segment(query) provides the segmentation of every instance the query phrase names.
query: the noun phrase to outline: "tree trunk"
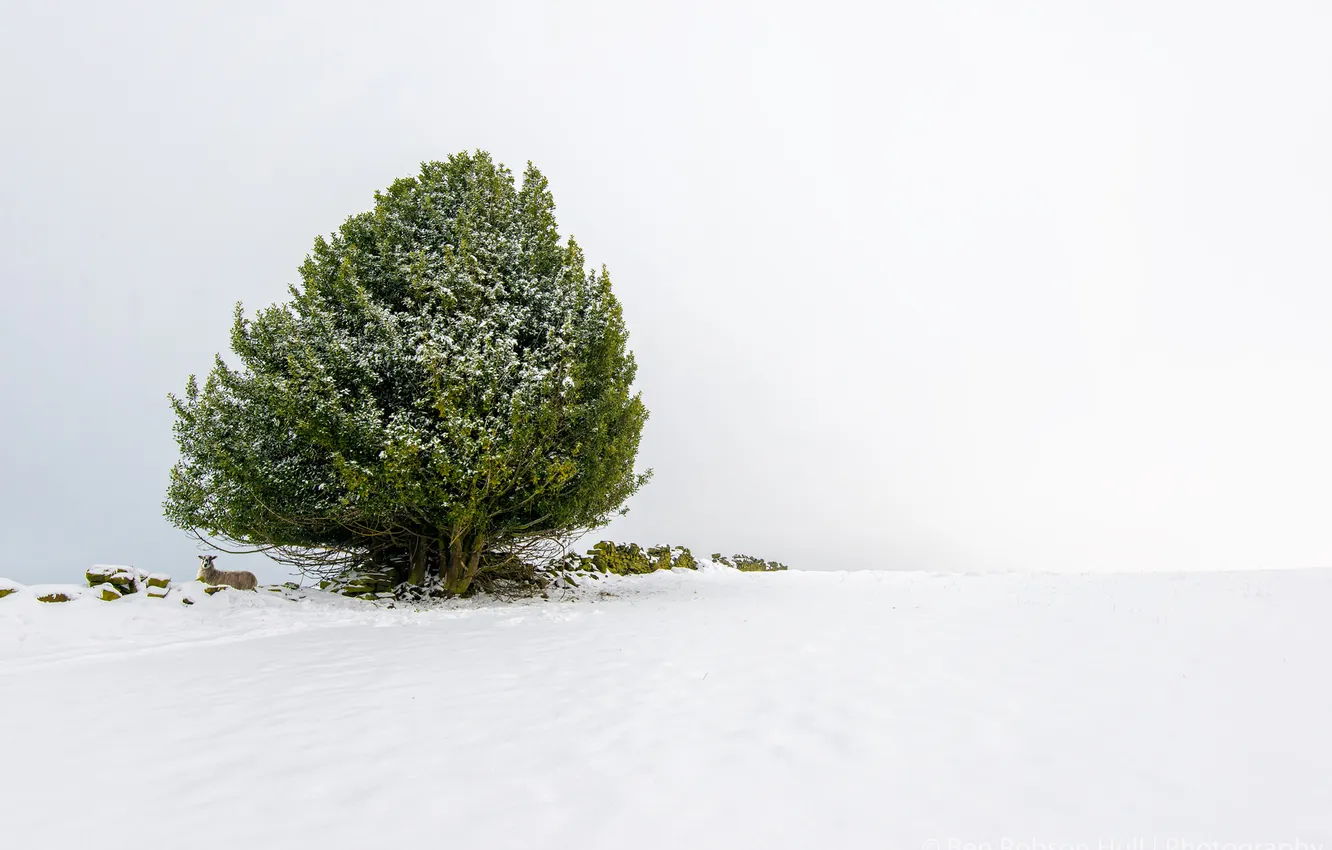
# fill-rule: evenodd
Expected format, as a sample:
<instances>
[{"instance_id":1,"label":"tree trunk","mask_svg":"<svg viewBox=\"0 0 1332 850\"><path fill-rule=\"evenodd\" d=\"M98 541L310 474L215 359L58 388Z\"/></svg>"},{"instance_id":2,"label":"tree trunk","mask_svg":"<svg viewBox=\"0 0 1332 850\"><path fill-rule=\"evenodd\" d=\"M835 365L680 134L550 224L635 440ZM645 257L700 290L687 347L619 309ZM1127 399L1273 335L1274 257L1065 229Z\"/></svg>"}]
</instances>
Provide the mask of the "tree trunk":
<instances>
[{"instance_id":1,"label":"tree trunk","mask_svg":"<svg viewBox=\"0 0 1332 850\"><path fill-rule=\"evenodd\" d=\"M447 556L444 555L445 548L441 539L442 570L443 586L446 592L453 595L459 595L464 592L470 582L466 575L466 565L464 556L462 536L455 533L447 547Z\"/></svg>"},{"instance_id":2,"label":"tree trunk","mask_svg":"<svg viewBox=\"0 0 1332 850\"><path fill-rule=\"evenodd\" d=\"M479 533L473 540L471 552L468 559L467 572L467 579L468 585L475 578L478 572L480 559L483 551L484 539Z\"/></svg>"},{"instance_id":3,"label":"tree trunk","mask_svg":"<svg viewBox=\"0 0 1332 850\"><path fill-rule=\"evenodd\" d=\"M449 545L447 561L444 571L444 590L453 595L460 595L466 592L478 572L480 559L484 546L484 538L478 533L465 545L462 535L455 535Z\"/></svg>"},{"instance_id":4,"label":"tree trunk","mask_svg":"<svg viewBox=\"0 0 1332 850\"><path fill-rule=\"evenodd\" d=\"M421 537L414 537L411 552L411 566L407 581L411 586L421 587L425 582L427 559L429 548L427 540Z\"/></svg>"}]
</instances>

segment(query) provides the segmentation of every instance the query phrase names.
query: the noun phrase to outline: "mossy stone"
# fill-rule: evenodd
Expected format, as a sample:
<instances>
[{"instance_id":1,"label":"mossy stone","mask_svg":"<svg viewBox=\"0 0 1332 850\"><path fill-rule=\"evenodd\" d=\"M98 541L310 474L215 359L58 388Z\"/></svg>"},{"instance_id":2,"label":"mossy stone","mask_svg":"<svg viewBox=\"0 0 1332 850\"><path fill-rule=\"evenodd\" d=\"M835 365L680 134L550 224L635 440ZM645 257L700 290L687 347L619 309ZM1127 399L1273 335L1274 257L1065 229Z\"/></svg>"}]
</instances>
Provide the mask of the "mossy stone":
<instances>
[{"instance_id":1,"label":"mossy stone","mask_svg":"<svg viewBox=\"0 0 1332 850\"><path fill-rule=\"evenodd\" d=\"M150 575L146 581L147 586L151 588L169 588L171 581L170 576L159 575Z\"/></svg>"},{"instance_id":2,"label":"mossy stone","mask_svg":"<svg viewBox=\"0 0 1332 850\"><path fill-rule=\"evenodd\" d=\"M689 549L684 547L680 547L674 557L672 564L672 568L678 568L698 570L698 562L694 557Z\"/></svg>"},{"instance_id":3,"label":"mossy stone","mask_svg":"<svg viewBox=\"0 0 1332 850\"><path fill-rule=\"evenodd\" d=\"M774 561L769 562L762 559L736 553L734 557L734 567L740 571L747 572L760 572L783 571L789 569L784 565Z\"/></svg>"},{"instance_id":4,"label":"mossy stone","mask_svg":"<svg viewBox=\"0 0 1332 850\"><path fill-rule=\"evenodd\" d=\"M110 566L94 566L84 573L90 587L94 587L102 584L109 584L113 586L123 595L134 593L138 591L138 577L134 571L127 568Z\"/></svg>"},{"instance_id":5,"label":"mossy stone","mask_svg":"<svg viewBox=\"0 0 1332 850\"><path fill-rule=\"evenodd\" d=\"M616 544L611 541L600 541L587 552L599 571L621 575L644 574L654 571L658 567L637 544Z\"/></svg>"},{"instance_id":6,"label":"mossy stone","mask_svg":"<svg viewBox=\"0 0 1332 850\"><path fill-rule=\"evenodd\" d=\"M671 560L671 548L668 546L655 546L647 549L647 558L653 570L670 569L672 565Z\"/></svg>"},{"instance_id":7,"label":"mossy stone","mask_svg":"<svg viewBox=\"0 0 1332 850\"><path fill-rule=\"evenodd\" d=\"M204 593L210 596L223 591L230 590L230 587L226 585L215 585L213 586L208 586L204 587Z\"/></svg>"},{"instance_id":8,"label":"mossy stone","mask_svg":"<svg viewBox=\"0 0 1332 850\"><path fill-rule=\"evenodd\" d=\"M17 592L17 588L7 587L0 587L0 598L4 598L4 597Z\"/></svg>"},{"instance_id":9,"label":"mossy stone","mask_svg":"<svg viewBox=\"0 0 1332 850\"><path fill-rule=\"evenodd\" d=\"M114 586L108 583L96 585L91 588L98 593L100 599L104 601L114 601L121 598L123 594Z\"/></svg>"},{"instance_id":10,"label":"mossy stone","mask_svg":"<svg viewBox=\"0 0 1332 850\"><path fill-rule=\"evenodd\" d=\"M698 562L688 548L665 545L652 546L645 549L636 544L617 544L611 541L600 541L584 555L569 553L552 565L554 572L595 573L625 575L645 574L660 570L677 569L698 569Z\"/></svg>"},{"instance_id":11,"label":"mossy stone","mask_svg":"<svg viewBox=\"0 0 1332 850\"><path fill-rule=\"evenodd\" d=\"M67 594L62 592L55 592L43 595L37 597L38 601L49 603L54 603L67 602L71 601L71 597Z\"/></svg>"}]
</instances>

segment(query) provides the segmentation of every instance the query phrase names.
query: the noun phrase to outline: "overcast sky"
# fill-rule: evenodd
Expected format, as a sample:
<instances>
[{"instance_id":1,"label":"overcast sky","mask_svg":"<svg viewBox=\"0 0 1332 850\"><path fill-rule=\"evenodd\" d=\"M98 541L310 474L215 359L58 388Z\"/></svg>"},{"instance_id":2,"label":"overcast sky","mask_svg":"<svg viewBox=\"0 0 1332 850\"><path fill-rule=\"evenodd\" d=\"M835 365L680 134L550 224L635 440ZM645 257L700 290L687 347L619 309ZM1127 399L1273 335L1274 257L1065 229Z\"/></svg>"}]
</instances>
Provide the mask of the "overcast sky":
<instances>
[{"instance_id":1,"label":"overcast sky","mask_svg":"<svg viewBox=\"0 0 1332 850\"><path fill-rule=\"evenodd\" d=\"M1107 570L1329 566L1332 548L1332 4L1156 0L861 3L620 2L340 3L2 2L0 14L0 365L0 574L27 582L72 580L90 562L128 563L181 575L195 569L195 544L163 520L160 504L176 451L166 397L226 347L233 303L254 309L282 299L314 237L371 205L373 191L457 150L483 148L519 172L529 158L550 177L563 233L576 235L593 265L608 264L626 313L650 418L639 459L656 477L604 537L754 554L806 568ZM223 557L218 565L281 576L258 558Z\"/></svg>"}]
</instances>

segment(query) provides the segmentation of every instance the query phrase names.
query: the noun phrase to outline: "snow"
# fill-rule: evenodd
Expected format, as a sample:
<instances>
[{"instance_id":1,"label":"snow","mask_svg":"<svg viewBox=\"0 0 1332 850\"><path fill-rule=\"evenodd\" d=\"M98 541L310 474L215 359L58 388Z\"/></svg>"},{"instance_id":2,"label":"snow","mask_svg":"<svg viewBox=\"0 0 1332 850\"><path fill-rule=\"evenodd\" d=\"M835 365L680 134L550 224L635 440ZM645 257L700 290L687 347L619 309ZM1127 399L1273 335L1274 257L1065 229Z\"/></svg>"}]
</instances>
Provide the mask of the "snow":
<instances>
[{"instance_id":1,"label":"snow","mask_svg":"<svg viewBox=\"0 0 1332 850\"><path fill-rule=\"evenodd\" d=\"M87 587L64 584L43 584L26 586L13 582L6 582L9 586L18 589L16 594L4 598L11 600L16 600L22 596L34 599L55 594L63 594L69 597L71 601L78 599L94 599L97 592Z\"/></svg>"},{"instance_id":2,"label":"snow","mask_svg":"<svg viewBox=\"0 0 1332 850\"><path fill-rule=\"evenodd\" d=\"M32 587L0 600L0 825L6 847L190 848L448 846L472 848L1018 848L1074 847L1166 850L1231 845L1332 847L1332 691L1326 667L1332 640L1332 571L1093 575L957 575L863 572L742 573L707 568L586 582L547 601L464 601L421 611L306 592L202 593L190 582L163 599L37 603Z\"/></svg>"}]
</instances>

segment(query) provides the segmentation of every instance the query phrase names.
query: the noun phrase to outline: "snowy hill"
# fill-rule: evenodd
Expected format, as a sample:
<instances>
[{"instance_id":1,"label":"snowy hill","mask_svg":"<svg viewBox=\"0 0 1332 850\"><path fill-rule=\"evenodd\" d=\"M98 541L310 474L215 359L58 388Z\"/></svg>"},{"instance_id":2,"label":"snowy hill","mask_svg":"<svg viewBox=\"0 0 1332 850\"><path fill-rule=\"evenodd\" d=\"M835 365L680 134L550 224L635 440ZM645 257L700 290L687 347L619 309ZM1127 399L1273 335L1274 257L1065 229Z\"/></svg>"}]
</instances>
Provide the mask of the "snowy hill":
<instances>
[{"instance_id":1,"label":"snowy hill","mask_svg":"<svg viewBox=\"0 0 1332 850\"><path fill-rule=\"evenodd\" d=\"M189 607L146 598L42 604L23 591L0 600L0 830L12 848L347 848L447 846L465 848L962 848L965 843L1036 850L1040 843L1153 850L1220 843L1332 845L1332 689L1326 677L1332 640L1332 571L1071 576L797 572L762 574L706 569L588 582L561 597L517 603L466 601L420 611L316 594L222 593Z\"/></svg>"}]
</instances>

